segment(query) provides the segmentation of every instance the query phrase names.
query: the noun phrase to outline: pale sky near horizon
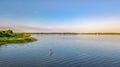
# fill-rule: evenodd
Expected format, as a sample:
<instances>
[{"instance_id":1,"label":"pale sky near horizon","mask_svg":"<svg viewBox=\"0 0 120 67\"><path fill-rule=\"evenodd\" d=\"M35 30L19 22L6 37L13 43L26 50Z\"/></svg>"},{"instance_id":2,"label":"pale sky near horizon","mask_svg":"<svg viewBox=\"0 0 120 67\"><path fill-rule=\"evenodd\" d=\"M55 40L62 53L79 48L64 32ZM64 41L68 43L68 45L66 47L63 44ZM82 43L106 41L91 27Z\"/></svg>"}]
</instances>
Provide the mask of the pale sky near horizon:
<instances>
[{"instance_id":1,"label":"pale sky near horizon","mask_svg":"<svg viewBox=\"0 0 120 67\"><path fill-rule=\"evenodd\" d=\"M23 31L32 32L42 31L49 32L120 32L120 0L0 0L0 25L2 30L3 26L5 28L9 28L19 31L19 30L25 32ZM23 29L20 28L22 27Z\"/></svg>"}]
</instances>

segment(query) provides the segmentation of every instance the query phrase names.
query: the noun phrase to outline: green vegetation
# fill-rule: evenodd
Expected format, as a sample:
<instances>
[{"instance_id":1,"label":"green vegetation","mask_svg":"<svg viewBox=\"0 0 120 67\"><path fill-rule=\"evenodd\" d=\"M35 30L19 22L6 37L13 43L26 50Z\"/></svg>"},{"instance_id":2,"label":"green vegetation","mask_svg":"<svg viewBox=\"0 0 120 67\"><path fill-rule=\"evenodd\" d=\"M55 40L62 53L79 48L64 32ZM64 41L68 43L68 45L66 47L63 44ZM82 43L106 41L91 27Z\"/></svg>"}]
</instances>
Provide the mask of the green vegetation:
<instances>
[{"instance_id":1,"label":"green vegetation","mask_svg":"<svg viewBox=\"0 0 120 67\"><path fill-rule=\"evenodd\" d=\"M5 31L0 31L0 45L10 43L22 43L29 42L36 41L36 39L30 36L32 35L25 33L13 33L13 31L11 30L7 30Z\"/></svg>"}]
</instances>

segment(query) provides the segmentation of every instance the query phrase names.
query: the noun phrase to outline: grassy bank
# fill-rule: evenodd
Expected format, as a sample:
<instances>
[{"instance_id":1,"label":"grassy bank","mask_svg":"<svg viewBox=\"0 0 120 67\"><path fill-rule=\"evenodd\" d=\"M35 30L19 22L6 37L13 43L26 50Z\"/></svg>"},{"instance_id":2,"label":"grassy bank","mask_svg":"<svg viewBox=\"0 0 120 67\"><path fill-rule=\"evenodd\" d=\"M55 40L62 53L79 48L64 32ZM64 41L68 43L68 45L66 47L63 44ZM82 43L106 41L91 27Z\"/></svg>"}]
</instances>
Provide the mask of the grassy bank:
<instances>
[{"instance_id":1,"label":"grassy bank","mask_svg":"<svg viewBox=\"0 0 120 67\"><path fill-rule=\"evenodd\" d=\"M6 44L6 42L0 42L0 45Z\"/></svg>"},{"instance_id":2,"label":"grassy bank","mask_svg":"<svg viewBox=\"0 0 120 67\"><path fill-rule=\"evenodd\" d=\"M32 37L31 36L30 34L22 33L14 33L10 30L6 30L8 31L0 31L0 45L10 43L23 43L36 41L36 39Z\"/></svg>"}]
</instances>

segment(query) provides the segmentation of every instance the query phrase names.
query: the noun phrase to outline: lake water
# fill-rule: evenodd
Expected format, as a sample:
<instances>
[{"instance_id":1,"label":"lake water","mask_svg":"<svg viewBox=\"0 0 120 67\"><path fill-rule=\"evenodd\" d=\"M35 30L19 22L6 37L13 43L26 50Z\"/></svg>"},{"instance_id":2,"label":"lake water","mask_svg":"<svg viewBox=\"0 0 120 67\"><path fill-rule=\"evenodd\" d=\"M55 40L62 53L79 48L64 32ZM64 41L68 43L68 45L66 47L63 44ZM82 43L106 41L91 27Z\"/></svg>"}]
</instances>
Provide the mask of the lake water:
<instances>
[{"instance_id":1,"label":"lake water","mask_svg":"<svg viewBox=\"0 0 120 67\"><path fill-rule=\"evenodd\" d=\"M113 36L107 35L41 35L37 34L32 36L38 39L38 41L30 43L18 44L9 44L0 46L0 67L120 67L120 36L114 35Z\"/></svg>"}]
</instances>

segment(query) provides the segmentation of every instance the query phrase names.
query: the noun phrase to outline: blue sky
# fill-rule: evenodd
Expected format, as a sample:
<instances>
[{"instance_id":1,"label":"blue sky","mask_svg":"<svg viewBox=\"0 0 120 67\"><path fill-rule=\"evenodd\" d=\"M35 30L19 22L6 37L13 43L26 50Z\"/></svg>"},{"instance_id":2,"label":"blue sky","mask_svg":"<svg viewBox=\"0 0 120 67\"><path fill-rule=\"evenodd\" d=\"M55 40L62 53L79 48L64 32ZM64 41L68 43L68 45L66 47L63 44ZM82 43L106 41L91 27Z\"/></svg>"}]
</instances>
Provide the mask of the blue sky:
<instances>
[{"instance_id":1,"label":"blue sky","mask_svg":"<svg viewBox=\"0 0 120 67\"><path fill-rule=\"evenodd\" d=\"M4 24L8 24L8 26L10 22L10 24L19 25L28 26L50 28L58 28L63 30L74 29L79 29L79 28L80 26L82 27L82 23L85 29L86 26L90 27L94 25L97 25L99 26L100 23L102 23L100 29L101 28L103 28L102 25L103 24L104 26L104 23L108 26L109 23L114 24L114 21L115 21L117 26L118 22L119 24L120 12L120 0L0 0L0 23L4 25ZM83 28L80 28L80 29L84 29ZM110 27L109 25L108 29ZM113 22L109 22L112 21L113 21ZM90 24L91 26L88 25ZM86 32L88 31L87 29ZM92 23L93 25L91 25ZM113 27L115 27L114 25ZM92 27L91 29L93 29ZM75 30L77 31L79 30ZM107 22L104 22L105 21Z\"/></svg>"}]
</instances>

